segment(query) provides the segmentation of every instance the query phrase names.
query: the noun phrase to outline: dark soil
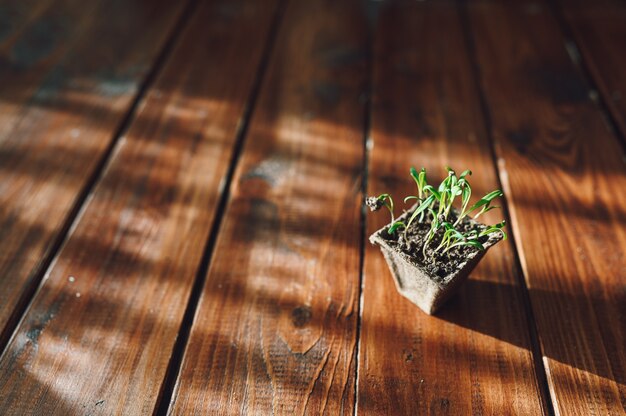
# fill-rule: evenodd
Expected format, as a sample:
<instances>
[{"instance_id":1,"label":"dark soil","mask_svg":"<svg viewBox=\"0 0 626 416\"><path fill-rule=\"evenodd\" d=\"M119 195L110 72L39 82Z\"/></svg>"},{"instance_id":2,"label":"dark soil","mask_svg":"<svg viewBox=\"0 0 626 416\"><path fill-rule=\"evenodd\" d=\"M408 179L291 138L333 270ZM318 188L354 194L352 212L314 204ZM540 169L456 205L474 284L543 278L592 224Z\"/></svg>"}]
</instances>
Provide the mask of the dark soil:
<instances>
[{"instance_id":1,"label":"dark soil","mask_svg":"<svg viewBox=\"0 0 626 416\"><path fill-rule=\"evenodd\" d=\"M386 232L388 228L382 233L382 237L386 239L391 247L404 253L410 257L414 263L424 269L433 277L439 277L442 281L458 269L465 260L469 254L480 249L469 246L456 246L443 255L443 249L433 255L434 249L438 246L442 239L444 231L441 227L426 248L426 256L423 255L423 247L431 227L432 218L426 214L422 223L418 222L417 217L406 231L402 229L396 230L393 235ZM463 232L474 230L482 231L486 226L466 218L455 228ZM457 213L452 211L447 220L453 224L457 218ZM488 235L479 239L480 243L484 243L489 239Z\"/></svg>"}]
</instances>

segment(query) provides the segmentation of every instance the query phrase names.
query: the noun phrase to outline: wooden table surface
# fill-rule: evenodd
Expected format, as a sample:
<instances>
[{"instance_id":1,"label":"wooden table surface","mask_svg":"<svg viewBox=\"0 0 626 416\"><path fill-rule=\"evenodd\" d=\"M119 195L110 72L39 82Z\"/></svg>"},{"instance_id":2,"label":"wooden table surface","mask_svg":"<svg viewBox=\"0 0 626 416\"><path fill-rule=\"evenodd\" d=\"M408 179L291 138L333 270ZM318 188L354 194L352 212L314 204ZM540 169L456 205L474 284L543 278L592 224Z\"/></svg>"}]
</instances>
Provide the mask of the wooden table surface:
<instances>
[{"instance_id":1,"label":"wooden table surface","mask_svg":"<svg viewBox=\"0 0 626 416\"><path fill-rule=\"evenodd\" d=\"M615 0L453 1L375 0L0 0L0 415L270 414L457 415L624 415L626 409L626 2ZM489 212L487 220L507 219L511 238L490 251L457 295L436 315L428 316L398 294L379 249L367 243L367 236L386 222L385 214L368 214L361 205L365 195L391 192L397 199L413 190L408 167L426 167L434 181L442 178L444 165L471 170L476 195L500 187L506 192L502 210Z\"/></svg>"}]
</instances>

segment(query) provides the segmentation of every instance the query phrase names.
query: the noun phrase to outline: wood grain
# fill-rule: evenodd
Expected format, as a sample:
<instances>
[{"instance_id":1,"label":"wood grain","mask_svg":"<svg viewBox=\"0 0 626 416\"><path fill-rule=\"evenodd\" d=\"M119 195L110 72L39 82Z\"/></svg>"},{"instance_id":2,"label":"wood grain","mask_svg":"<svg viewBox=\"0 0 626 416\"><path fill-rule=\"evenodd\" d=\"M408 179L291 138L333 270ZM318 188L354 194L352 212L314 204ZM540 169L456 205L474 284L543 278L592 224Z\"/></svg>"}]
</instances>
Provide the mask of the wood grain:
<instances>
[{"instance_id":1,"label":"wood grain","mask_svg":"<svg viewBox=\"0 0 626 416\"><path fill-rule=\"evenodd\" d=\"M626 44L626 3L614 0L578 1L560 1L561 9L579 47L583 59L621 131L622 136L626 136L626 70L626 57L623 52Z\"/></svg>"},{"instance_id":2,"label":"wood grain","mask_svg":"<svg viewBox=\"0 0 626 416\"><path fill-rule=\"evenodd\" d=\"M32 29L33 23L51 8L52 0L4 0L0 5L0 48L2 55L5 59L20 42L21 37L24 45L28 43L22 35L31 33L28 29Z\"/></svg>"},{"instance_id":3,"label":"wood grain","mask_svg":"<svg viewBox=\"0 0 626 416\"><path fill-rule=\"evenodd\" d=\"M360 1L292 1L287 7L243 152L233 182L232 191L191 332L170 410L170 414L352 414L354 405L356 328L359 273L360 218L364 109L360 100L366 84L366 27Z\"/></svg>"},{"instance_id":4,"label":"wood grain","mask_svg":"<svg viewBox=\"0 0 626 416\"><path fill-rule=\"evenodd\" d=\"M4 345L10 335L9 331L20 316L15 315L28 301L42 274L42 269L68 216L72 214L74 202L83 189L107 150L114 133L130 106L140 83L146 75L182 9L182 5L175 2L130 3L122 0L81 2L73 0L63 0L47 7L33 5L31 14L10 7L3 12L14 25L0 45L0 346ZM103 16L117 16L110 20Z\"/></svg>"},{"instance_id":5,"label":"wood grain","mask_svg":"<svg viewBox=\"0 0 626 416\"><path fill-rule=\"evenodd\" d=\"M358 412L371 415L474 414L539 414L543 412L540 390L535 376L526 315L512 245L507 241L490 250L458 294L434 316L428 316L397 292L389 270L378 247L368 244L365 254L363 303L359 361ZM390 191L398 206L398 215L403 206L402 197L416 193L409 171L410 166L427 168L430 183L438 183L445 173L444 166L448 165L459 171L469 168L475 173L470 179L475 199L498 187L497 178L490 155L489 145L458 12L455 2L419 3L406 1L389 3L381 8L375 34L374 89L368 193L374 195ZM389 216L384 213L367 213L367 235L389 222ZM502 219L503 212L490 212L486 220L492 223Z\"/></svg>"},{"instance_id":6,"label":"wood grain","mask_svg":"<svg viewBox=\"0 0 626 416\"><path fill-rule=\"evenodd\" d=\"M510 205L516 240L531 299L543 352L552 399L556 413L566 415L623 415L626 399L626 294L624 287L626 264L626 192L626 173L622 148L604 123L602 114L590 99L584 80L567 55L563 37L551 11L546 6L508 5L486 2L472 2L468 7L482 83L491 114L492 126L500 170Z\"/></svg>"},{"instance_id":7,"label":"wood grain","mask_svg":"<svg viewBox=\"0 0 626 416\"><path fill-rule=\"evenodd\" d=\"M44 279L43 283L0 362L0 411L3 415L44 414L151 414L155 408L181 322L214 216L223 178L228 167L240 121L251 91L274 13L275 2L215 1L201 3L158 79L139 106L137 117L115 148L112 159ZM83 126L101 140L109 133L110 119L103 101L97 101L104 120ZM90 156L85 147L75 147L66 139L63 149L78 160ZM44 201L48 210L59 190L55 187L56 192L31 202ZM66 118L79 117L81 105L73 104L74 111L67 113ZM122 109L119 97L112 108ZM79 183L78 171L70 178ZM68 193L76 188L61 189Z\"/></svg>"}]
</instances>

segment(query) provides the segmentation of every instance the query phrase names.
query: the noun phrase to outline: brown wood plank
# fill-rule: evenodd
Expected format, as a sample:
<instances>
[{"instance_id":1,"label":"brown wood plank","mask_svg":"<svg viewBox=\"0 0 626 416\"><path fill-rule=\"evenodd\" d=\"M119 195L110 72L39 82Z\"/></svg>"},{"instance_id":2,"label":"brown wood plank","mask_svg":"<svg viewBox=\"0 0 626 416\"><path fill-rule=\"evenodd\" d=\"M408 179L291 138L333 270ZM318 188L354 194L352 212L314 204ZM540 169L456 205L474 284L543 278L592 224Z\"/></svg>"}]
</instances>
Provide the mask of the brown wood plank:
<instances>
[{"instance_id":1,"label":"brown wood plank","mask_svg":"<svg viewBox=\"0 0 626 416\"><path fill-rule=\"evenodd\" d=\"M368 244L365 253L361 334L359 360L358 411L364 414L403 414L407 415L436 414L466 415L473 414L541 414L543 410L540 390L535 375L528 326L512 244L507 240L490 250L458 294L434 316L428 316L397 292L390 273L379 248ZM439 183L445 173L444 166L449 165L459 172L469 167L474 173L470 180L475 198L499 187L493 163L456 2L420 3L407 1L391 3L381 8L375 36L374 73L374 92L368 189L369 194L391 193L395 198L398 216L403 207L402 198L415 193L414 184L408 173L411 166L426 167L430 183ZM387 223L390 217L384 213L367 214L368 235ZM504 212L488 212L487 220L493 223L502 219Z\"/></svg>"},{"instance_id":2,"label":"brown wood plank","mask_svg":"<svg viewBox=\"0 0 626 416\"><path fill-rule=\"evenodd\" d=\"M626 402L626 308L624 287L626 264L626 206L624 154L619 143L606 126L601 112L589 98L584 79L566 53L563 36L551 10L544 5L507 4L484 2L470 2L468 8L482 84L491 113L492 126L500 172L508 196L517 244L535 315L555 412L564 415L623 415Z\"/></svg>"},{"instance_id":3,"label":"brown wood plank","mask_svg":"<svg viewBox=\"0 0 626 416\"><path fill-rule=\"evenodd\" d=\"M0 349L10 335L10 331L37 284L49 255L73 208L74 203L108 149L114 133L128 110L138 89L182 11L183 4L168 1L135 4L123 0L105 1L87 1L63 0L40 10L33 6L34 15L17 19L16 27L0 46Z\"/></svg>"},{"instance_id":4,"label":"brown wood plank","mask_svg":"<svg viewBox=\"0 0 626 416\"><path fill-rule=\"evenodd\" d=\"M31 12L24 15L23 5L5 4L10 22L9 33L0 46L0 78L2 85L0 105L0 139L20 133L24 123L34 124L33 110L38 108L40 118L43 109L65 111L71 95L91 93L95 96L104 95L117 74L122 82L125 76L130 88L136 86L151 65L165 38L175 21L174 16L182 7L168 8L162 16L158 10L138 10L119 0L110 3L99 1L60 0L49 4L45 1L31 5ZM135 43L131 42L121 45L122 36L137 37L141 30L153 40L154 46L143 44L139 52L135 48ZM101 17L104 10L119 14L119 19L112 24ZM126 74L127 66L136 66L132 72ZM119 56L111 55L116 50Z\"/></svg>"},{"instance_id":5,"label":"brown wood plank","mask_svg":"<svg viewBox=\"0 0 626 416\"><path fill-rule=\"evenodd\" d=\"M622 1L611 0L579 1L567 1L560 0L561 8L582 54L583 59L620 129L622 135L626 137L626 57L624 53L624 48L626 44L626 3Z\"/></svg>"},{"instance_id":6,"label":"brown wood plank","mask_svg":"<svg viewBox=\"0 0 626 416\"><path fill-rule=\"evenodd\" d=\"M235 139L274 15L275 2L215 0L200 3L161 74L140 105L137 117L115 148L112 158L65 243L46 275L41 287L0 362L0 414L150 414L157 404L174 344L214 217L221 184L229 164Z\"/></svg>"},{"instance_id":7,"label":"brown wood plank","mask_svg":"<svg viewBox=\"0 0 626 416\"><path fill-rule=\"evenodd\" d=\"M366 29L361 1L314 0L288 3L248 137L233 182L232 193L196 314L170 409L171 414L352 414L354 403L356 329L359 273L360 215L364 109L360 101L366 82Z\"/></svg>"},{"instance_id":8,"label":"brown wood plank","mask_svg":"<svg viewBox=\"0 0 626 416\"><path fill-rule=\"evenodd\" d=\"M9 48L15 47L15 41L22 35L32 22L37 20L43 13L51 7L52 0L4 0L0 2L0 51L4 56Z\"/></svg>"}]
</instances>

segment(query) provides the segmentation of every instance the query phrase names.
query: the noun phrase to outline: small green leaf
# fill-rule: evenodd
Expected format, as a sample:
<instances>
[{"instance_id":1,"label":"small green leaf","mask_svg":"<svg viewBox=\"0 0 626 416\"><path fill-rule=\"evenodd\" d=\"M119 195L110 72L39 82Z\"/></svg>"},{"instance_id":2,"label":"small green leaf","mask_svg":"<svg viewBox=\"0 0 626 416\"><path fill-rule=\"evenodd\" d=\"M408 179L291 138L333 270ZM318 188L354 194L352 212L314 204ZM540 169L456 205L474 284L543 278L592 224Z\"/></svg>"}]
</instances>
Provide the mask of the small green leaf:
<instances>
[{"instance_id":1,"label":"small green leaf","mask_svg":"<svg viewBox=\"0 0 626 416\"><path fill-rule=\"evenodd\" d=\"M497 208L501 208L498 206L491 206L485 205L481 210L481 211L477 213L474 217L475 219L479 217L481 215L487 212Z\"/></svg>"},{"instance_id":2,"label":"small green leaf","mask_svg":"<svg viewBox=\"0 0 626 416\"><path fill-rule=\"evenodd\" d=\"M488 207L490 203L494 199L503 195L502 191L498 190L496 190L491 192L484 196L469 209L468 212L471 212L478 208L485 206Z\"/></svg>"},{"instance_id":3,"label":"small green leaf","mask_svg":"<svg viewBox=\"0 0 626 416\"><path fill-rule=\"evenodd\" d=\"M426 172L425 168L422 168L419 174L419 181L421 185L422 189L426 184L427 181L426 176Z\"/></svg>"},{"instance_id":4,"label":"small green leaf","mask_svg":"<svg viewBox=\"0 0 626 416\"><path fill-rule=\"evenodd\" d=\"M445 251L446 252L455 247L460 246L471 246L481 250L485 250L484 246L478 241L476 240L463 240L455 243L449 246Z\"/></svg>"},{"instance_id":5,"label":"small green leaf","mask_svg":"<svg viewBox=\"0 0 626 416\"><path fill-rule=\"evenodd\" d=\"M442 181L439 186L438 189L439 192L443 192L447 190L449 187L449 182L450 180L448 176L447 178Z\"/></svg>"},{"instance_id":6,"label":"small green leaf","mask_svg":"<svg viewBox=\"0 0 626 416\"><path fill-rule=\"evenodd\" d=\"M501 233L503 240L507 240L507 235L502 228L506 225L506 221L501 221L503 222L490 226L489 226L484 230L480 232L479 236L485 236L494 233Z\"/></svg>"},{"instance_id":7,"label":"small green leaf","mask_svg":"<svg viewBox=\"0 0 626 416\"><path fill-rule=\"evenodd\" d=\"M468 183L468 186L464 187L462 191L462 202L464 206L465 207L469 201L469 200L471 196L471 188Z\"/></svg>"},{"instance_id":8,"label":"small green leaf","mask_svg":"<svg viewBox=\"0 0 626 416\"><path fill-rule=\"evenodd\" d=\"M391 234L395 233L396 230L401 227L406 228L406 226L403 222L399 221L398 221L394 223L389 227L388 233Z\"/></svg>"},{"instance_id":9,"label":"small green leaf","mask_svg":"<svg viewBox=\"0 0 626 416\"><path fill-rule=\"evenodd\" d=\"M426 190L428 191L433 195L434 195L437 200L440 201L441 199L441 195L439 191L435 190L435 188L431 185L426 185L424 188L425 192Z\"/></svg>"},{"instance_id":10,"label":"small green leaf","mask_svg":"<svg viewBox=\"0 0 626 416\"><path fill-rule=\"evenodd\" d=\"M472 246L481 250L485 250L484 246L478 241L476 240L467 240L463 242L463 245L467 245Z\"/></svg>"},{"instance_id":11,"label":"small green leaf","mask_svg":"<svg viewBox=\"0 0 626 416\"><path fill-rule=\"evenodd\" d=\"M469 175L470 176L472 175L472 171L468 169L468 170L463 171L459 177L460 180L464 178Z\"/></svg>"},{"instance_id":12,"label":"small green leaf","mask_svg":"<svg viewBox=\"0 0 626 416\"><path fill-rule=\"evenodd\" d=\"M416 213L420 213L430 207L436 198L435 195L431 195L423 201L418 207L415 211L414 214Z\"/></svg>"},{"instance_id":13,"label":"small green leaf","mask_svg":"<svg viewBox=\"0 0 626 416\"><path fill-rule=\"evenodd\" d=\"M414 167L410 167L410 174L411 176L414 180L416 184L418 191L418 196L420 199L424 197L423 193L424 191L424 187L426 184L426 173L424 168L423 167L419 173Z\"/></svg>"},{"instance_id":14,"label":"small green leaf","mask_svg":"<svg viewBox=\"0 0 626 416\"><path fill-rule=\"evenodd\" d=\"M491 201L496 198L502 196L503 194L501 190L495 190L480 198L483 200Z\"/></svg>"},{"instance_id":15,"label":"small green leaf","mask_svg":"<svg viewBox=\"0 0 626 416\"><path fill-rule=\"evenodd\" d=\"M421 213L431 206L435 199L435 195L430 195L429 197L424 200L412 214L407 224L410 226L416 217Z\"/></svg>"}]
</instances>

